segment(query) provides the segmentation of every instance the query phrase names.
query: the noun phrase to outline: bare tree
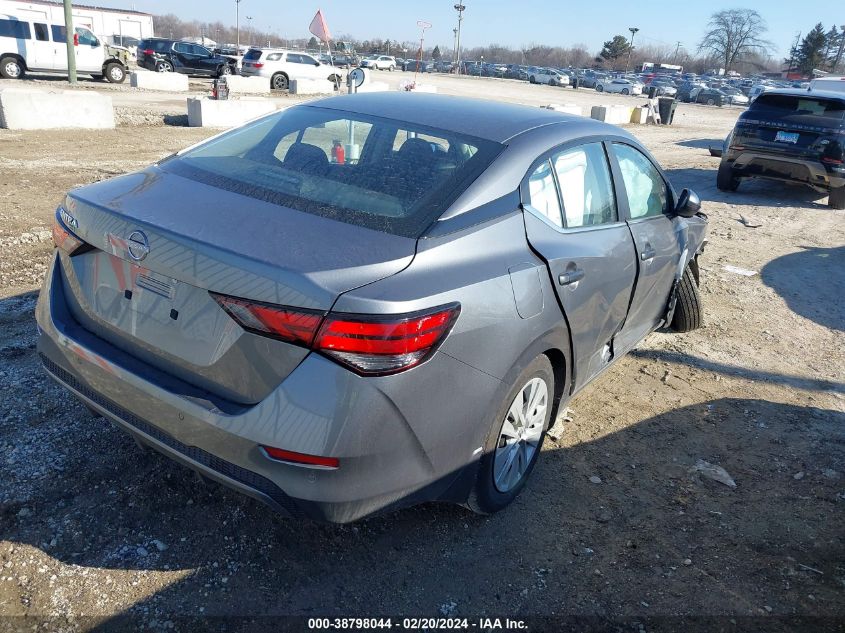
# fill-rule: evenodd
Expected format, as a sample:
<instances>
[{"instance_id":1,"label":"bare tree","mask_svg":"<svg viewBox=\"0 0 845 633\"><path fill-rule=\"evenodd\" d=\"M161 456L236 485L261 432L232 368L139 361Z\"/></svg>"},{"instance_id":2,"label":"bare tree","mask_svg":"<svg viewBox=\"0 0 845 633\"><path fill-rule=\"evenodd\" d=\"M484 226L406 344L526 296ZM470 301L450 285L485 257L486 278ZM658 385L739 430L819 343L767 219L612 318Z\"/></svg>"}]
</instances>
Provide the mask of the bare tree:
<instances>
[{"instance_id":1,"label":"bare tree","mask_svg":"<svg viewBox=\"0 0 845 633\"><path fill-rule=\"evenodd\" d=\"M708 29L699 46L699 52L708 52L721 61L726 72L745 55L752 52L767 52L772 46L770 42L761 37L768 30L764 20L756 10L744 9L730 9L716 12L712 15L708 24Z\"/></svg>"}]
</instances>

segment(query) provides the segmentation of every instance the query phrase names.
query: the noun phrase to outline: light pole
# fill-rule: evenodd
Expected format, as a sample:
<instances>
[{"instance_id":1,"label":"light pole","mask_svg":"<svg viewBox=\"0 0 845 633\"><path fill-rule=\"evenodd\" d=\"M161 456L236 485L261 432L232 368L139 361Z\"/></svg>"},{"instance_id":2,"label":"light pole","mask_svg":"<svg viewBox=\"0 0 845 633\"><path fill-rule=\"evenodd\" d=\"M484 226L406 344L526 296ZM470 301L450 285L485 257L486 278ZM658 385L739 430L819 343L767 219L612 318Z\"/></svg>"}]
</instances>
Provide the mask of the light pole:
<instances>
[{"instance_id":1,"label":"light pole","mask_svg":"<svg viewBox=\"0 0 845 633\"><path fill-rule=\"evenodd\" d=\"M240 56L240 41L239 20L239 5L242 0L235 0L236 4L236 55Z\"/></svg>"},{"instance_id":2,"label":"light pole","mask_svg":"<svg viewBox=\"0 0 845 633\"><path fill-rule=\"evenodd\" d=\"M629 30L631 33L631 37L629 47L629 52L626 64L625 74L627 74L629 69L633 47L633 43L635 34L639 31L639 28L634 27L630 27Z\"/></svg>"},{"instance_id":3,"label":"light pole","mask_svg":"<svg viewBox=\"0 0 845 633\"><path fill-rule=\"evenodd\" d=\"M463 18L462 15L466 8L464 4L459 2L453 6L458 13L458 23L456 35L456 63L457 65L456 74L461 75L461 70L460 66L461 58L461 50L460 46L461 30L461 26Z\"/></svg>"},{"instance_id":4,"label":"light pole","mask_svg":"<svg viewBox=\"0 0 845 633\"><path fill-rule=\"evenodd\" d=\"M245 16L245 17L248 22L247 34L249 39L248 45L251 45L252 37L252 33L251 26L252 16Z\"/></svg>"}]
</instances>

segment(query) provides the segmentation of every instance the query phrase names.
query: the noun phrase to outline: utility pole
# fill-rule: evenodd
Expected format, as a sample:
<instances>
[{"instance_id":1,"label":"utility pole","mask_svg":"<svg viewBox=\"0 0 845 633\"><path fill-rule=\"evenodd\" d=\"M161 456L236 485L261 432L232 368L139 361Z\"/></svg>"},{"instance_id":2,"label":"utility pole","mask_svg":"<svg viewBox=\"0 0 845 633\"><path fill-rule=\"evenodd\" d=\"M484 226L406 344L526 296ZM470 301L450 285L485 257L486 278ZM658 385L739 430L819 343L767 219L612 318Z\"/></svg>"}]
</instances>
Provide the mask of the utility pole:
<instances>
[{"instance_id":1,"label":"utility pole","mask_svg":"<svg viewBox=\"0 0 845 633\"><path fill-rule=\"evenodd\" d=\"M453 58L452 58L455 63L457 63L457 34L458 30L457 28L453 28Z\"/></svg>"},{"instance_id":2,"label":"utility pole","mask_svg":"<svg viewBox=\"0 0 845 633\"><path fill-rule=\"evenodd\" d=\"M629 52L626 64L625 73L627 75L629 68L631 59L631 55L633 50L633 43L635 34L639 31L639 28L631 27L628 29L631 33L631 37L629 47Z\"/></svg>"},{"instance_id":3,"label":"utility pole","mask_svg":"<svg viewBox=\"0 0 845 633\"><path fill-rule=\"evenodd\" d=\"M678 41L676 45L676 49L674 55L674 60L677 61L679 50L682 44L682 42Z\"/></svg>"},{"instance_id":4,"label":"utility pole","mask_svg":"<svg viewBox=\"0 0 845 633\"><path fill-rule=\"evenodd\" d=\"M71 85L75 85L77 81L75 49L75 42L76 40L72 17L72 5L71 0L63 0L64 8L64 15L66 31L66 46L68 69L68 80Z\"/></svg>"},{"instance_id":5,"label":"utility pole","mask_svg":"<svg viewBox=\"0 0 845 633\"><path fill-rule=\"evenodd\" d=\"M459 2L453 6L458 13L458 23L456 37L456 62L457 66L456 70L456 74L461 75L461 70L460 66L461 60L461 50L460 46L461 30L461 26L463 18L462 15L466 8L464 4Z\"/></svg>"},{"instance_id":6,"label":"utility pole","mask_svg":"<svg viewBox=\"0 0 845 633\"><path fill-rule=\"evenodd\" d=\"M240 56L240 41L239 20L239 5L242 0L235 0L236 4L236 55Z\"/></svg>"}]
</instances>

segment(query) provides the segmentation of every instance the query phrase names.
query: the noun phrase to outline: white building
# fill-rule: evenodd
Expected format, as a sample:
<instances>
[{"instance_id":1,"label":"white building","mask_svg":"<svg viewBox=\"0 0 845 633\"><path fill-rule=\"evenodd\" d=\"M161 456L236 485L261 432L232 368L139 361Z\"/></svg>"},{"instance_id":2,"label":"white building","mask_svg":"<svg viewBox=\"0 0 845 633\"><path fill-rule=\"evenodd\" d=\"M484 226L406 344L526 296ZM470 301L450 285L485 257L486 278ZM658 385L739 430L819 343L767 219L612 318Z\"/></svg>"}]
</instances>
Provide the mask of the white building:
<instances>
[{"instance_id":1,"label":"white building","mask_svg":"<svg viewBox=\"0 0 845 633\"><path fill-rule=\"evenodd\" d=\"M152 15L138 11L96 7L73 2L72 7L72 15L74 26L84 26L106 42L126 46L135 46L138 39L154 36ZM0 0L0 14L24 17L36 22L64 23L64 9L61 1L35 0Z\"/></svg>"}]
</instances>

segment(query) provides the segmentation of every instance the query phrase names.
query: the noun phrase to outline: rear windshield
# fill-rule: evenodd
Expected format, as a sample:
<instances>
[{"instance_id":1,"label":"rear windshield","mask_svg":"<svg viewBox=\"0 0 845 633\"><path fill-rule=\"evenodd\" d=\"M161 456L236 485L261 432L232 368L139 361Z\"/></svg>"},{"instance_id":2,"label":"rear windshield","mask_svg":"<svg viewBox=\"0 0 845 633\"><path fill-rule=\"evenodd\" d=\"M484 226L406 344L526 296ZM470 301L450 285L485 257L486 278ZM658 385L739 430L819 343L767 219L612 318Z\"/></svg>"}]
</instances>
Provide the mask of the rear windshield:
<instances>
[{"instance_id":1,"label":"rear windshield","mask_svg":"<svg viewBox=\"0 0 845 633\"><path fill-rule=\"evenodd\" d=\"M751 104L750 111L764 113L769 116L781 117L798 116L806 116L819 119L819 123L840 124L845 120L845 101L807 96L772 94L763 93Z\"/></svg>"},{"instance_id":2,"label":"rear windshield","mask_svg":"<svg viewBox=\"0 0 845 633\"><path fill-rule=\"evenodd\" d=\"M490 163L503 147L496 143L446 131L416 126L403 122L308 106L291 108L220 136L161 164L161 169L249 197L380 231L408 237L418 237Z\"/></svg>"},{"instance_id":3,"label":"rear windshield","mask_svg":"<svg viewBox=\"0 0 845 633\"><path fill-rule=\"evenodd\" d=\"M259 60L262 54L262 51L257 49L251 49L245 54L243 59L247 61L252 60Z\"/></svg>"}]
</instances>

